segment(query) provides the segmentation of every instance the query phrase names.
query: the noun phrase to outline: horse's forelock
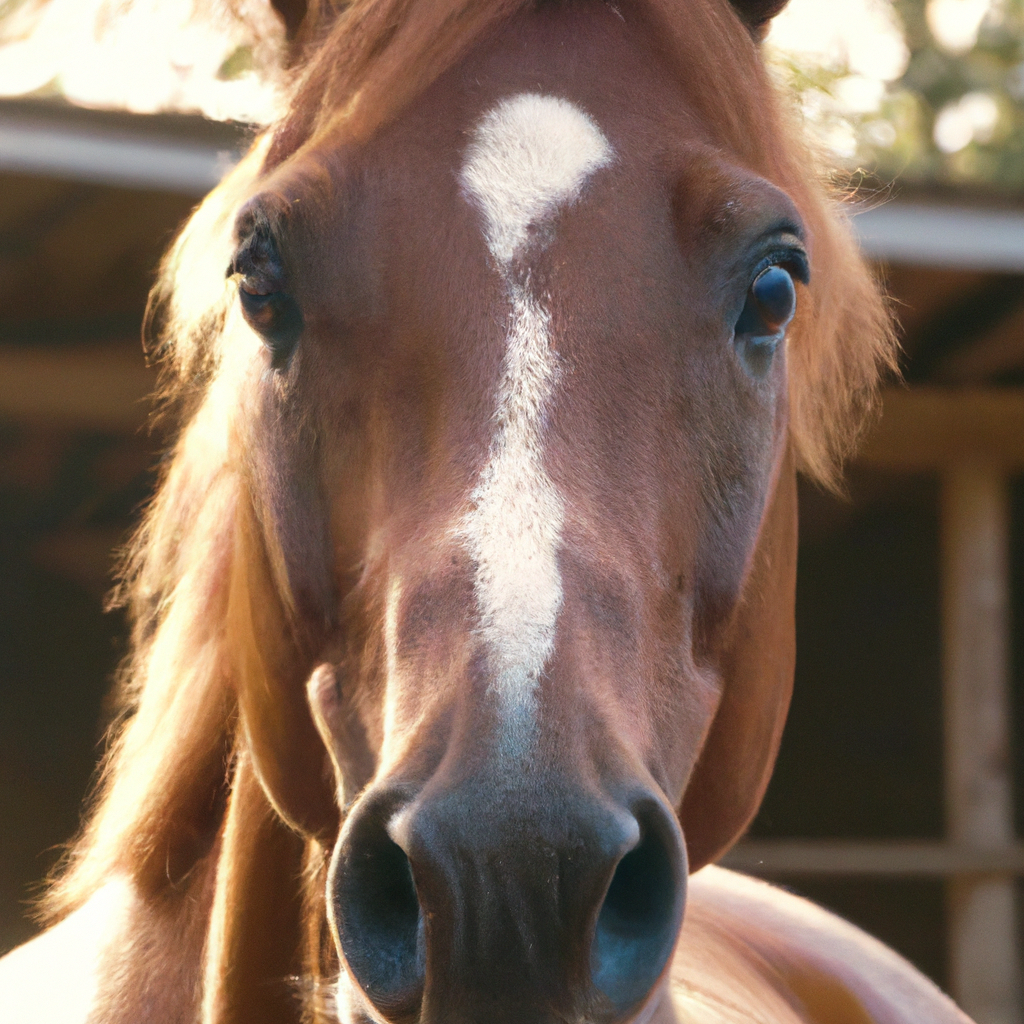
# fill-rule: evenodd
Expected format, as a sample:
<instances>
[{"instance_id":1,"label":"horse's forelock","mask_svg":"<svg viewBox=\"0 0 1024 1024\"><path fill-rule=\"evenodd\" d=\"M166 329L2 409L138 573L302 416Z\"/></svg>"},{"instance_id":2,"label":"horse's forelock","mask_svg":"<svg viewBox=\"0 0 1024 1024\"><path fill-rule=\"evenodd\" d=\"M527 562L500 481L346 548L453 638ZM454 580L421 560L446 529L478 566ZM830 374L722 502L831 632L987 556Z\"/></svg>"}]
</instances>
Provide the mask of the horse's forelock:
<instances>
[{"instance_id":1,"label":"horse's forelock","mask_svg":"<svg viewBox=\"0 0 1024 1024\"><path fill-rule=\"evenodd\" d=\"M355 0L342 11L314 9L309 33L315 41L306 47L304 67L293 83L287 114L277 126L267 165L276 166L317 136L341 132L347 139L366 140L510 17L533 7L536 0ZM629 0L619 6L653 23L653 37L661 42L670 60L687 82L732 152L748 150L757 139L756 111L749 110L751 97L758 92L760 69L755 45L729 0ZM728 66L729 74L707 73Z\"/></svg>"}]
</instances>

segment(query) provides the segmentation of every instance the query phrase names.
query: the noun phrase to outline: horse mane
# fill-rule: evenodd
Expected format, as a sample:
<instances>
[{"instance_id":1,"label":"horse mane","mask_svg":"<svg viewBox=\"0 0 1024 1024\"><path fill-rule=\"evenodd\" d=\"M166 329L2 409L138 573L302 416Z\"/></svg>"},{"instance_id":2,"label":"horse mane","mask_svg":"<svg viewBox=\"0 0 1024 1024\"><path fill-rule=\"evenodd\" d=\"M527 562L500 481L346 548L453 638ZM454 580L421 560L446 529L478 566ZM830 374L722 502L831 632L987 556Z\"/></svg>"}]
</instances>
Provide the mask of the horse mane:
<instances>
[{"instance_id":1,"label":"horse mane","mask_svg":"<svg viewBox=\"0 0 1024 1024\"><path fill-rule=\"evenodd\" d=\"M184 885L196 863L213 851L234 848L223 836L238 776L256 753L241 710L248 696L273 701L278 691L266 683L282 652L265 649L270 631L256 627L254 608L273 609L288 645L295 611L273 530L261 517L247 458L245 419L252 382L247 369L257 339L241 320L224 272L232 256L234 215L270 169L303 156L328 138L365 140L508 18L536 0L356 0L339 12L333 0L321 0L303 34L305 50L293 70L287 114L196 210L165 258L147 312L148 345L164 372L164 396L182 423L154 498L125 558L117 599L128 605L133 626L133 652L120 677L120 710L85 825L47 895L42 913L52 922L80 906L112 876L127 876L145 895ZM792 116L785 114L749 34L727 0L631 0L643 10L673 67L730 158L766 176L790 194L807 222L813 283L788 342L792 448L804 473L832 484L875 393L879 372L895 364L887 313L842 214L824 184L806 170L817 165ZM306 837L306 851L290 846L279 863L283 889L293 891L300 872L315 880L307 886L308 961L321 958L323 864L316 837ZM729 67L729 74L706 74L708 67ZM210 935L228 933L214 921Z\"/></svg>"},{"instance_id":2,"label":"horse mane","mask_svg":"<svg viewBox=\"0 0 1024 1024\"><path fill-rule=\"evenodd\" d=\"M224 653L229 605L229 581L235 556L241 484L230 454L232 391L218 342L224 335L230 304L223 272L230 258L233 210L258 168L258 146L198 208L165 258L146 318L153 327L159 322L153 354L161 363L165 399L183 411L183 427L164 466L158 489L126 553L112 604L127 604L132 625L132 652L117 678L119 713L110 731L113 738L103 764L87 825L47 898L47 914L59 917L83 902L106 879L119 872L146 877L151 886L181 877L213 837L223 809L235 711ZM166 829L179 826L189 833L166 846ZM209 803L217 793L207 815L195 813L200 805ZM181 852L181 863L168 851Z\"/></svg>"}]
</instances>

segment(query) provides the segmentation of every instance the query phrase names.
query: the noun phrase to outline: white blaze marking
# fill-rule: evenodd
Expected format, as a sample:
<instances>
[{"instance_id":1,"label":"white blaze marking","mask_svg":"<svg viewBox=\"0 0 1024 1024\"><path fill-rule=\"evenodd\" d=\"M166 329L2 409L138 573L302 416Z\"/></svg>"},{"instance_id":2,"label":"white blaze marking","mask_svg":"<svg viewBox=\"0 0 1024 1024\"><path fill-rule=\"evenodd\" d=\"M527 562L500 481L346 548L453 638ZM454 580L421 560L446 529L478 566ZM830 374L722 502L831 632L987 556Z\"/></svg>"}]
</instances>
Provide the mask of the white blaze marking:
<instances>
[{"instance_id":1,"label":"white blaze marking","mask_svg":"<svg viewBox=\"0 0 1024 1024\"><path fill-rule=\"evenodd\" d=\"M485 239L505 281L512 309L488 461L470 497L472 507L458 527L476 566L475 589L494 688L503 706L508 743L521 750L531 733L534 691L553 648L562 591L557 559L564 513L562 499L543 466L543 412L557 377L557 365L550 348L550 316L540 297L530 292L528 268L522 263L531 248L531 229L552 218L559 208L576 200L589 175L610 162L614 153L601 131L587 115L564 99L523 93L500 103L479 122L461 172L462 186L483 214ZM542 247L544 239L534 236L532 248Z\"/></svg>"},{"instance_id":2,"label":"white blaze marking","mask_svg":"<svg viewBox=\"0 0 1024 1024\"><path fill-rule=\"evenodd\" d=\"M565 99L522 93L499 104L485 116L475 131L460 180L484 213L487 246L504 270L528 240L528 227L554 214L559 206L574 202L588 176L611 161L613 152L600 130L587 115Z\"/></svg>"}]
</instances>

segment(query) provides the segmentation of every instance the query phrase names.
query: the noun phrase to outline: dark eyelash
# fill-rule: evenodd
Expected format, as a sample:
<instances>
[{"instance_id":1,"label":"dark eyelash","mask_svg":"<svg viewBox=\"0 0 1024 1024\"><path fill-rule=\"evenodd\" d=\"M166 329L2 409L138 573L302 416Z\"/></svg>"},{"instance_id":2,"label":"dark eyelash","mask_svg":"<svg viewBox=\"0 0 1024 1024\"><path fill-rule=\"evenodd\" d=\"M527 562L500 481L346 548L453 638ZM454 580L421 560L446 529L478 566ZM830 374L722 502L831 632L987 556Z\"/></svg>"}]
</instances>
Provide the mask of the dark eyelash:
<instances>
[{"instance_id":1,"label":"dark eyelash","mask_svg":"<svg viewBox=\"0 0 1024 1024\"><path fill-rule=\"evenodd\" d=\"M755 280L764 270L771 266L780 266L788 270L793 278L806 286L810 281L810 272L809 261L806 251L801 247L793 245L778 246L765 255L761 259L755 266L751 275L751 280Z\"/></svg>"}]
</instances>

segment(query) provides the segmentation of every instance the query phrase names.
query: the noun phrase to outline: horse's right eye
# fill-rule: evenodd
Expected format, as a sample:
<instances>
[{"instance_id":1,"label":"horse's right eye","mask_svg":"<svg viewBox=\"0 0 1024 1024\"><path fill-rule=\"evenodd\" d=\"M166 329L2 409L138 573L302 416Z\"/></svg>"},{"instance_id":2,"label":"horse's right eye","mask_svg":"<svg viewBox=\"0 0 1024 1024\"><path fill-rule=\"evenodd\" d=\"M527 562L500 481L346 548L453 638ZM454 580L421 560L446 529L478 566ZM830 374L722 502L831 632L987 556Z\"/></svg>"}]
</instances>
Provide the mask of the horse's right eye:
<instances>
[{"instance_id":1,"label":"horse's right eye","mask_svg":"<svg viewBox=\"0 0 1024 1024\"><path fill-rule=\"evenodd\" d=\"M765 377L770 369L776 349L783 339L796 310L796 293L792 276L785 267L773 264L762 271L752 283L748 291L745 304L734 329L734 338L738 353L748 372L757 379Z\"/></svg>"}]
</instances>

